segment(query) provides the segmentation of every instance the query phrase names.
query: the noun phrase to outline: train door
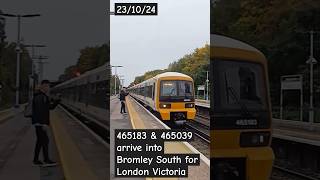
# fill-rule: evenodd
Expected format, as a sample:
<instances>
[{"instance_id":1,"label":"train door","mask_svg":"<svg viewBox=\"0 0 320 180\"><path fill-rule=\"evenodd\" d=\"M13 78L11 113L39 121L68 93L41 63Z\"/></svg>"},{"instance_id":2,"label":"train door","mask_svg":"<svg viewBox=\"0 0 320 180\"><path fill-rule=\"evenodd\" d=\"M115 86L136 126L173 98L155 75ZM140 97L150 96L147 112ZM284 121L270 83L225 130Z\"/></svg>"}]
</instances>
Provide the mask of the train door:
<instances>
[{"instance_id":1,"label":"train door","mask_svg":"<svg viewBox=\"0 0 320 180\"><path fill-rule=\"evenodd\" d=\"M153 83L152 88L152 99L153 103L152 104L154 110L156 107L155 101L156 103L155 98L155 83Z\"/></svg>"},{"instance_id":2,"label":"train door","mask_svg":"<svg viewBox=\"0 0 320 180\"><path fill-rule=\"evenodd\" d=\"M88 78L86 85L85 90L86 97L85 95L85 104L86 108L87 108L89 104L90 94L90 82Z\"/></svg>"},{"instance_id":3,"label":"train door","mask_svg":"<svg viewBox=\"0 0 320 180\"><path fill-rule=\"evenodd\" d=\"M147 102L146 98L147 94L147 86L146 82L143 86L143 98L144 102Z\"/></svg>"}]
</instances>

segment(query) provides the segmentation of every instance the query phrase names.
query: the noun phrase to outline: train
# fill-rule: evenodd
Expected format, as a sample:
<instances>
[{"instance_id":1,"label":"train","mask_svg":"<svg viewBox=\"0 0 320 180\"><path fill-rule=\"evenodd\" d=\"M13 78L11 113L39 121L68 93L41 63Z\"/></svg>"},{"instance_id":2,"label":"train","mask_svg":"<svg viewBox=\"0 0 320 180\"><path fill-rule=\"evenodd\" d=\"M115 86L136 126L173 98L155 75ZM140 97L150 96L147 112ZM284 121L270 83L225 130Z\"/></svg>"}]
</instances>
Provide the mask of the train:
<instances>
[{"instance_id":1,"label":"train","mask_svg":"<svg viewBox=\"0 0 320 180\"><path fill-rule=\"evenodd\" d=\"M61 103L76 112L96 120L105 126L109 128L110 126L109 114L109 110L110 102L109 104L110 82L110 78L108 74L110 74L110 67L107 63L103 65L92 70L86 72L76 77L56 85L50 89L50 95L55 96L59 95L61 99Z\"/></svg>"},{"instance_id":2,"label":"train","mask_svg":"<svg viewBox=\"0 0 320 180\"><path fill-rule=\"evenodd\" d=\"M210 113L210 134L211 138L210 151L210 165L211 177L215 180L269 180L272 170L274 155L272 148L270 147L272 136L272 120L268 78L268 73L267 60L263 53L254 47L246 43L228 37L215 34L211 34L210 55L210 86L211 90Z\"/></svg>"},{"instance_id":3,"label":"train","mask_svg":"<svg viewBox=\"0 0 320 180\"><path fill-rule=\"evenodd\" d=\"M194 84L193 79L189 76L181 73L175 72L165 72L158 75L133 86L127 89L130 95L150 108L163 122L170 123L183 123L187 121L194 120L196 114L195 105L195 101Z\"/></svg>"}]
</instances>

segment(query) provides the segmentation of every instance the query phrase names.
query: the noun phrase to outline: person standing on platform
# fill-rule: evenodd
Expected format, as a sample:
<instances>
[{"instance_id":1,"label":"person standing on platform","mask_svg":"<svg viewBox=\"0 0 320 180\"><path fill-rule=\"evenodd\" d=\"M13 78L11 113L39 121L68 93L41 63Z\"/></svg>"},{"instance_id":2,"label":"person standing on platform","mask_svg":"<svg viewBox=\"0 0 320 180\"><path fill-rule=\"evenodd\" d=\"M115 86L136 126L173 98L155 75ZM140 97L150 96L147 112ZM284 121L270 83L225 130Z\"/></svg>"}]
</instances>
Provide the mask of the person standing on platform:
<instances>
[{"instance_id":1,"label":"person standing on platform","mask_svg":"<svg viewBox=\"0 0 320 180\"><path fill-rule=\"evenodd\" d=\"M32 102L32 123L35 128L36 136L36 142L34 151L34 155L33 164L37 166L54 166L58 164L49 158L48 148L49 146L49 138L48 133L50 122L50 113L49 111L53 109L59 104L60 100L50 100L48 96L48 94L50 87L50 82L47 80L43 80L38 88L34 94ZM41 149L43 153L44 160L43 162L39 160L39 156Z\"/></svg>"},{"instance_id":2,"label":"person standing on platform","mask_svg":"<svg viewBox=\"0 0 320 180\"><path fill-rule=\"evenodd\" d=\"M126 113L125 104L125 98L128 94L125 90L124 88L123 88L120 93L120 97L119 98L121 102L121 108L120 113L123 114L121 113Z\"/></svg>"}]
</instances>

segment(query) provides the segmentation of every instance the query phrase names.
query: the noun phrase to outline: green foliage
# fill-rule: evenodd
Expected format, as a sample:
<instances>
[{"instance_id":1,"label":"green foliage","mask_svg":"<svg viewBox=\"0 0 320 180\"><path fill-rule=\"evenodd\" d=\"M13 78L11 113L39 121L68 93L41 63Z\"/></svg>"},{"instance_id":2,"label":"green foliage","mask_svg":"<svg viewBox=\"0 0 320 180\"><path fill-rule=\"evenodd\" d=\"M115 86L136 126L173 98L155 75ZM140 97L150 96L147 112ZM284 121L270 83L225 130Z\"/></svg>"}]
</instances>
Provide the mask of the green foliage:
<instances>
[{"instance_id":1,"label":"green foliage","mask_svg":"<svg viewBox=\"0 0 320 180\"><path fill-rule=\"evenodd\" d=\"M204 84L206 79L206 71L209 71L209 69L210 47L207 43L204 47L195 49L193 53L189 54L186 55L177 61L170 64L167 70L168 71L175 72L179 72L190 76L194 79L195 85L195 86Z\"/></svg>"},{"instance_id":2,"label":"green foliage","mask_svg":"<svg viewBox=\"0 0 320 180\"><path fill-rule=\"evenodd\" d=\"M269 75L271 91L271 95L273 100L273 104L279 104L280 80L280 76L291 74L304 74L304 80L307 81L309 68L305 63L309 56L309 34L304 32L312 30L320 30L320 3L316 0L307 0L303 1L295 0L262 0L258 1L254 0L219 0L212 4L211 15L211 33L220 34L240 40L252 45L262 51L268 59L269 67ZM319 76L316 72L319 72L319 66L315 66L315 84L315 89L319 89ZM316 59L320 60L319 47L319 43L315 43L315 55ZM316 35L314 39L319 39L320 35ZM305 86L305 92L309 91L307 86ZM318 98L320 97L318 93Z\"/></svg>"},{"instance_id":3,"label":"green foliage","mask_svg":"<svg viewBox=\"0 0 320 180\"><path fill-rule=\"evenodd\" d=\"M4 42L0 44L0 81L3 87L0 91L0 107L8 107L13 105L15 97L16 84L16 43L11 43ZM20 103L26 102L28 97L29 77L31 73L31 59L27 50L24 48L21 54L20 65L21 69L20 70Z\"/></svg>"},{"instance_id":4,"label":"green foliage","mask_svg":"<svg viewBox=\"0 0 320 180\"><path fill-rule=\"evenodd\" d=\"M144 75L135 77L134 83L133 81L129 86L129 87L134 85L137 84L138 84L157 75L163 73L167 71L165 70L157 69L159 70L154 70L146 72Z\"/></svg>"},{"instance_id":5,"label":"green foliage","mask_svg":"<svg viewBox=\"0 0 320 180\"><path fill-rule=\"evenodd\" d=\"M168 68L163 70L155 70L146 72L145 74L141 76L137 76L134 81L129 85L131 86L135 84L137 84L155 76L158 74L166 72L179 72L190 76L194 79L196 87L198 85L204 84L204 83L206 79L206 71L208 71L209 67L209 59L210 55L209 54L210 49L208 44L207 43L204 47L195 49L191 54L188 54L174 62L169 64Z\"/></svg>"},{"instance_id":6,"label":"green foliage","mask_svg":"<svg viewBox=\"0 0 320 180\"><path fill-rule=\"evenodd\" d=\"M103 65L107 62L109 61L109 56L110 52L109 51L109 46L106 44L104 44L100 46L91 47L87 47L83 49L80 50L80 56L78 59L77 63L66 68L63 74L59 77L59 81L65 81L75 77L78 75L82 74L87 71L91 70Z\"/></svg>"}]
</instances>

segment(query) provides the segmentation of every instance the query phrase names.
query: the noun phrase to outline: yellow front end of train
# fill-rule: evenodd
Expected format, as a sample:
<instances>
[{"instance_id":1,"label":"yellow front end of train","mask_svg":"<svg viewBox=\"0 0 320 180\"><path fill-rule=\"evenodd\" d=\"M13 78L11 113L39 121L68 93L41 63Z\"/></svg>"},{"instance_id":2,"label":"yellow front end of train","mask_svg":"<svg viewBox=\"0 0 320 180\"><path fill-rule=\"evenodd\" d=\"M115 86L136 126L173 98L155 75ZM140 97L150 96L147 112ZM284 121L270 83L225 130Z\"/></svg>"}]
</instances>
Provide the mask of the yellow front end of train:
<instances>
[{"instance_id":1,"label":"yellow front end of train","mask_svg":"<svg viewBox=\"0 0 320 180\"><path fill-rule=\"evenodd\" d=\"M180 123L185 122L188 120L194 120L196 114L195 103L194 83L193 79L189 76L181 73L175 72L166 72L157 75L140 83L128 88L128 90L132 97L143 103L143 104L151 109L162 121L167 122L175 122Z\"/></svg>"},{"instance_id":2,"label":"yellow front end of train","mask_svg":"<svg viewBox=\"0 0 320 180\"><path fill-rule=\"evenodd\" d=\"M190 120L194 120L196 113L195 107L194 90L193 79L189 77L185 76L168 76L166 77L160 77L158 80L157 87L158 93L157 97L155 101L157 111L160 115L163 121L171 121ZM184 92L179 92L182 91Z\"/></svg>"},{"instance_id":3,"label":"yellow front end of train","mask_svg":"<svg viewBox=\"0 0 320 180\"><path fill-rule=\"evenodd\" d=\"M211 161L210 165L211 169L211 177L215 180L269 180L271 174L274 157L273 151L270 146L272 137L271 132L271 109L269 91L267 67L267 63L266 59L262 53L256 49L242 42L226 37L215 35L211 35L211 50L210 75L211 89L213 93L211 97L214 101L210 102L211 109L210 130L211 140L210 151Z\"/></svg>"}]
</instances>

